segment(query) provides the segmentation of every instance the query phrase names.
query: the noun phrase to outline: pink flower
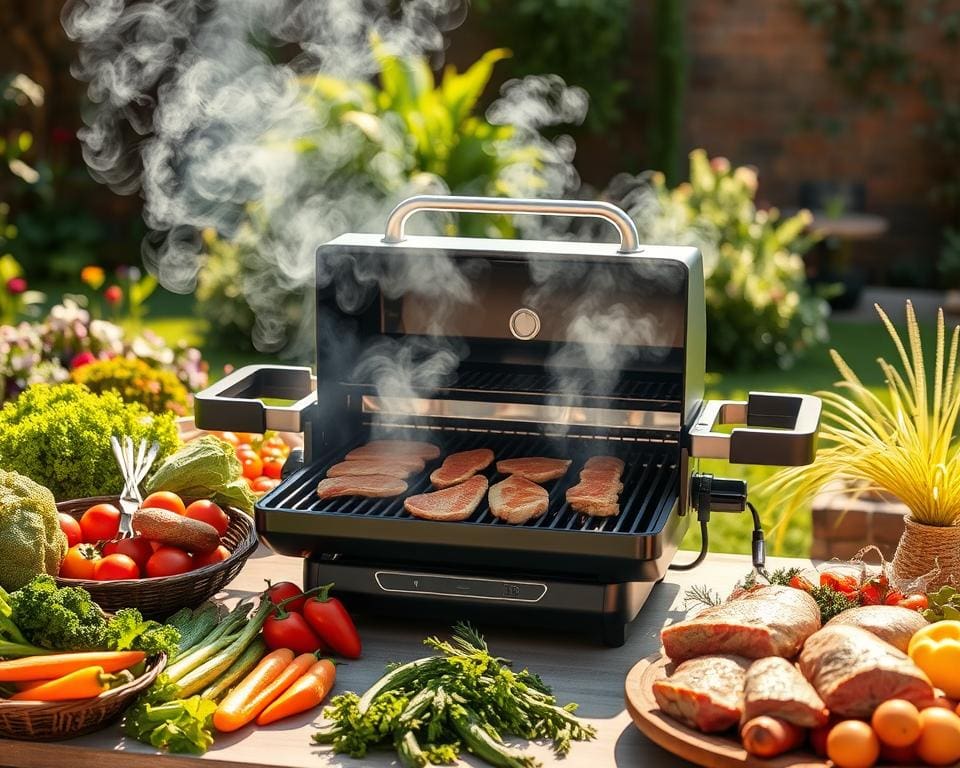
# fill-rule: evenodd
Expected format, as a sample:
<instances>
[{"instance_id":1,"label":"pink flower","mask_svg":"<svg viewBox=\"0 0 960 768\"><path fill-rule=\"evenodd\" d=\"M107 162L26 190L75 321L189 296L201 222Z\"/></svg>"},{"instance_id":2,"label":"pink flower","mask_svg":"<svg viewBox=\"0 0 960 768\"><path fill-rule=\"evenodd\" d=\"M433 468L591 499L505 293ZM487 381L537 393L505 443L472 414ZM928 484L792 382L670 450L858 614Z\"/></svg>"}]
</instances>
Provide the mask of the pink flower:
<instances>
[{"instance_id":1,"label":"pink flower","mask_svg":"<svg viewBox=\"0 0 960 768\"><path fill-rule=\"evenodd\" d=\"M19 295L24 293L28 287L26 280L21 277L13 277L8 280L6 284L6 288L9 293L15 295Z\"/></svg>"},{"instance_id":2,"label":"pink flower","mask_svg":"<svg viewBox=\"0 0 960 768\"><path fill-rule=\"evenodd\" d=\"M116 285L110 285L104 292L104 297L109 304L116 306L123 300L123 293L121 288Z\"/></svg>"},{"instance_id":3,"label":"pink flower","mask_svg":"<svg viewBox=\"0 0 960 768\"><path fill-rule=\"evenodd\" d=\"M94 362L96 362L97 358L91 351L85 351L79 353L72 358L70 364L71 370L76 369Z\"/></svg>"}]
</instances>

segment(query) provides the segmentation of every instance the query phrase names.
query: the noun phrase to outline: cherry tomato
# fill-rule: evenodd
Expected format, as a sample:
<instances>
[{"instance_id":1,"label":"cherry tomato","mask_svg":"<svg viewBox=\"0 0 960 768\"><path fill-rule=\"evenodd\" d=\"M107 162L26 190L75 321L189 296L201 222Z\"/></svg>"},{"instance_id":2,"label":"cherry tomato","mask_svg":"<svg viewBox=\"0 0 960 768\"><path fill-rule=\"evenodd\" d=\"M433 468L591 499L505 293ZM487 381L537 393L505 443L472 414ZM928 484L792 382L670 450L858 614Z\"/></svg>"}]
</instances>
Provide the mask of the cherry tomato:
<instances>
[{"instance_id":1,"label":"cherry tomato","mask_svg":"<svg viewBox=\"0 0 960 768\"><path fill-rule=\"evenodd\" d=\"M101 550L104 558L114 554L121 554L127 556L135 562L139 570L143 571L154 550L149 541L137 536L131 538L115 540L106 543Z\"/></svg>"},{"instance_id":2,"label":"cherry tomato","mask_svg":"<svg viewBox=\"0 0 960 768\"><path fill-rule=\"evenodd\" d=\"M242 442L237 445L235 449L235 453L239 458L243 453L250 452L256 452L251 444L247 442Z\"/></svg>"},{"instance_id":3,"label":"cherry tomato","mask_svg":"<svg viewBox=\"0 0 960 768\"><path fill-rule=\"evenodd\" d=\"M899 590L895 589L890 589L884 597L884 605L898 605L907 597Z\"/></svg>"},{"instance_id":4,"label":"cherry tomato","mask_svg":"<svg viewBox=\"0 0 960 768\"><path fill-rule=\"evenodd\" d=\"M252 444L256 439L260 437L258 434L245 432L237 432L236 435L240 443Z\"/></svg>"},{"instance_id":5,"label":"cherry tomato","mask_svg":"<svg viewBox=\"0 0 960 768\"><path fill-rule=\"evenodd\" d=\"M146 572L148 577L170 576L187 572L193 569L193 561L190 555L180 548L169 546L161 546L152 554L147 563Z\"/></svg>"},{"instance_id":6,"label":"cherry tomato","mask_svg":"<svg viewBox=\"0 0 960 768\"><path fill-rule=\"evenodd\" d=\"M270 614L264 623L262 631L264 640L268 648L275 650L282 648L288 648L296 654L313 653L321 648L321 641L307 623L302 615L296 612L285 612Z\"/></svg>"},{"instance_id":7,"label":"cherry tomato","mask_svg":"<svg viewBox=\"0 0 960 768\"><path fill-rule=\"evenodd\" d=\"M286 449L287 446L284 440L278 435L274 435L270 437L265 439L263 443L264 446L273 448Z\"/></svg>"},{"instance_id":8,"label":"cherry tomato","mask_svg":"<svg viewBox=\"0 0 960 768\"><path fill-rule=\"evenodd\" d=\"M204 522L210 525L216 529L219 536L225 535L229 526L230 519L226 512L219 506L213 502L208 500L198 500L187 506L185 513L186 517Z\"/></svg>"},{"instance_id":9,"label":"cherry tomato","mask_svg":"<svg viewBox=\"0 0 960 768\"><path fill-rule=\"evenodd\" d=\"M79 544L73 546L69 549L60 565L59 575L63 578L76 579L94 579L95 564L100 558L94 547L89 544Z\"/></svg>"},{"instance_id":10,"label":"cherry tomato","mask_svg":"<svg viewBox=\"0 0 960 768\"><path fill-rule=\"evenodd\" d=\"M136 579L140 577L140 570L133 559L123 554L115 553L102 558L94 564L94 579L101 581L129 579Z\"/></svg>"},{"instance_id":11,"label":"cherry tomato","mask_svg":"<svg viewBox=\"0 0 960 768\"><path fill-rule=\"evenodd\" d=\"M81 529L84 541L89 543L116 538L119 529L120 511L117 507L111 504L97 504L86 510L81 517L79 524Z\"/></svg>"},{"instance_id":12,"label":"cherry tomato","mask_svg":"<svg viewBox=\"0 0 960 768\"><path fill-rule=\"evenodd\" d=\"M807 579L800 575L797 574L790 578L789 586L798 589L809 592L812 590L812 584Z\"/></svg>"},{"instance_id":13,"label":"cherry tomato","mask_svg":"<svg viewBox=\"0 0 960 768\"><path fill-rule=\"evenodd\" d=\"M882 603L879 585L872 582L863 586L860 591L860 601L862 605L878 605Z\"/></svg>"},{"instance_id":14,"label":"cherry tomato","mask_svg":"<svg viewBox=\"0 0 960 768\"><path fill-rule=\"evenodd\" d=\"M240 459L243 469L243 476L253 480L263 474L263 462L259 455L252 451L247 453Z\"/></svg>"},{"instance_id":15,"label":"cherry tomato","mask_svg":"<svg viewBox=\"0 0 960 768\"><path fill-rule=\"evenodd\" d=\"M200 568L209 565L215 564L224 561L230 557L231 553L225 546L221 545L215 549L208 553L195 555L193 561L194 568Z\"/></svg>"},{"instance_id":16,"label":"cherry tomato","mask_svg":"<svg viewBox=\"0 0 960 768\"><path fill-rule=\"evenodd\" d=\"M829 572L821 572L820 577L820 586L826 586L849 597L855 594L858 590L857 580L852 576L842 575Z\"/></svg>"},{"instance_id":17,"label":"cherry tomato","mask_svg":"<svg viewBox=\"0 0 960 768\"><path fill-rule=\"evenodd\" d=\"M183 501L177 494L166 491L159 491L149 495L143 500L142 508L156 508L171 511L181 515L185 514L185 505Z\"/></svg>"},{"instance_id":18,"label":"cherry tomato","mask_svg":"<svg viewBox=\"0 0 960 768\"><path fill-rule=\"evenodd\" d=\"M240 441L235 433L230 431L226 431L224 432L216 433L219 438L229 443L234 446L238 445Z\"/></svg>"},{"instance_id":19,"label":"cherry tomato","mask_svg":"<svg viewBox=\"0 0 960 768\"><path fill-rule=\"evenodd\" d=\"M83 541L83 534L80 525L76 519L70 515L60 512L58 516L59 525L62 531L67 536L68 547L73 547Z\"/></svg>"},{"instance_id":20,"label":"cherry tomato","mask_svg":"<svg viewBox=\"0 0 960 768\"><path fill-rule=\"evenodd\" d=\"M303 615L307 623L325 645L341 656L351 659L358 659L361 654L361 642L352 618L339 600L333 596L323 601L312 595L304 604Z\"/></svg>"},{"instance_id":21,"label":"cherry tomato","mask_svg":"<svg viewBox=\"0 0 960 768\"><path fill-rule=\"evenodd\" d=\"M284 463L284 459L277 457L268 457L263 460L263 475L264 475L272 479L280 479Z\"/></svg>"},{"instance_id":22,"label":"cherry tomato","mask_svg":"<svg viewBox=\"0 0 960 768\"><path fill-rule=\"evenodd\" d=\"M267 583L268 587L263 596L274 604L278 604L290 598L303 595L302 591L298 586L291 582L284 581L272 585L268 579ZM302 611L306 597L299 599L292 600L284 606L284 610L292 611L298 613Z\"/></svg>"},{"instance_id":23,"label":"cherry tomato","mask_svg":"<svg viewBox=\"0 0 960 768\"><path fill-rule=\"evenodd\" d=\"M250 489L255 493L266 493L267 491L271 491L280 484L280 480L275 480L271 477L259 477L255 480L250 480Z\"/></svg>"},{"instance_id":24,"label":"cherry tomato","mask_svg":"<svg viewBox=\"0 0 960 768\"><path fill-rule=\"evenodd\" d=\"M929 605L928 597L924 594L918 594L909 595L898 603L899 606L918 611L925 610Z\"/></svg>"}]
</instances>

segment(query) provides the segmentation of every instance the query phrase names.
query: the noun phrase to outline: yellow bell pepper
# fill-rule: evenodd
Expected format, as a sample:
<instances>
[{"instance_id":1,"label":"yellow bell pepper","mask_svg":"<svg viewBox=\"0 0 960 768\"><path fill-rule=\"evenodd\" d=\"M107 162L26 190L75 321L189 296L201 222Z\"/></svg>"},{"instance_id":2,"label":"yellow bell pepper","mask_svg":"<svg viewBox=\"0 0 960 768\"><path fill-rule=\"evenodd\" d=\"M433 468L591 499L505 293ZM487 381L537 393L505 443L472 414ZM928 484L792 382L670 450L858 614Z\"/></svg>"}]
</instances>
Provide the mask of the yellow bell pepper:
<instances>
[{"instance_id":1,"label":"yellow bell pepper","mask_svg":"<svg viewBox=\"0 0 960 768\"><path fill-rule=\"evenodd\" d=\"M908 648L908 654L917 666L927 674L934 686L942 689L947 696L953 699L960 699L960 621L947 620L934 623L921 629L912 636Z\"/></svg>"}]
</instances>

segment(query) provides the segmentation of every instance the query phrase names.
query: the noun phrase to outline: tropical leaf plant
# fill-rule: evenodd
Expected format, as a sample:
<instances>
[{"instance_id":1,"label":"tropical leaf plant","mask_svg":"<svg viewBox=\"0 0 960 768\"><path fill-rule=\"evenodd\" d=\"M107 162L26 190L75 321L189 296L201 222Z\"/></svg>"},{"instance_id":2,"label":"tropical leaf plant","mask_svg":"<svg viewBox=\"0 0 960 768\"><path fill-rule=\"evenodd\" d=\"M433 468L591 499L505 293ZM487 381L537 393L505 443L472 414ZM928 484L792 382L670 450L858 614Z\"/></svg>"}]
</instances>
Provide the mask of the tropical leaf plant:
<instances>
[{"instance_id":1,"label":"tropical leaf plant","mask_svg":"<svg viewBox=\"0 0 960 768\"><path fill-rule=\"evenodd\" d=\"M900 366L878 359L886 381L885 398L868 389L835 349L830 352L841 377L834 390L818 392L824 404L820 438L821 446L813 465L785 469L765 483L764 492L783 501L780 523L781 536L790 517L829 481L844 480L865 484L859 490L882 490L894 495L909 507L913 520L931 526L960 526L960 444L955 437L960 404L960 376L957 369L960 327L953 328L948 341L942 309L938 313L933 369L928 372L915 310L909 300L906 305L906 343L882 307L875 307L895 346Z\"/></svg>"}]
</instances>

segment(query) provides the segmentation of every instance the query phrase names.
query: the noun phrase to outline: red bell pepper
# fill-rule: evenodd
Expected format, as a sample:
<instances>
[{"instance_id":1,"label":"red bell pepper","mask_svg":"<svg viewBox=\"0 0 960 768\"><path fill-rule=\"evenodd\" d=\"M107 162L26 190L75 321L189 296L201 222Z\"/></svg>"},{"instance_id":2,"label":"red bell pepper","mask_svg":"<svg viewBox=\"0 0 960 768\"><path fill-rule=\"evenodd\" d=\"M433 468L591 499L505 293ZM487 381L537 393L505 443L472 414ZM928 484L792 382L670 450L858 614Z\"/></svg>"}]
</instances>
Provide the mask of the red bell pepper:
<instances>
[{"instance_id":1,"label":"red bell pepper","mask_svg":"<svg viewBox=\"0 0 960 768\"><path fill-rule=\"evenodd\" d=\"M335 653L346 658L353 659L359 658L361 654L361 641L353 621L343 604L337 598L329 596L329 586L307 599L303 609L303 617L322 642Z\"/></svg>"}]
</instances>

